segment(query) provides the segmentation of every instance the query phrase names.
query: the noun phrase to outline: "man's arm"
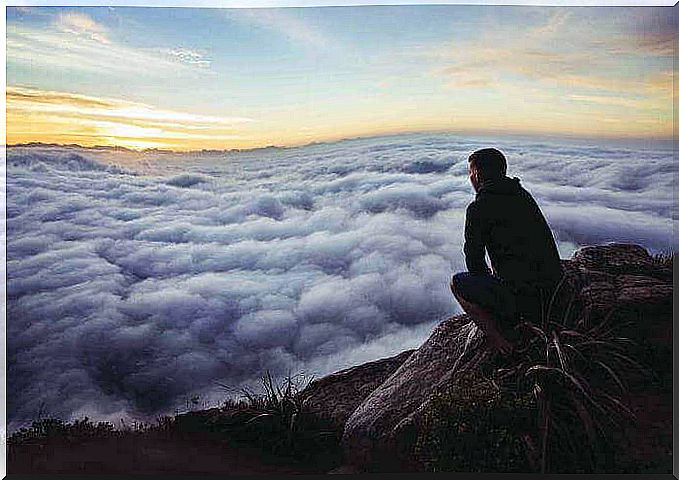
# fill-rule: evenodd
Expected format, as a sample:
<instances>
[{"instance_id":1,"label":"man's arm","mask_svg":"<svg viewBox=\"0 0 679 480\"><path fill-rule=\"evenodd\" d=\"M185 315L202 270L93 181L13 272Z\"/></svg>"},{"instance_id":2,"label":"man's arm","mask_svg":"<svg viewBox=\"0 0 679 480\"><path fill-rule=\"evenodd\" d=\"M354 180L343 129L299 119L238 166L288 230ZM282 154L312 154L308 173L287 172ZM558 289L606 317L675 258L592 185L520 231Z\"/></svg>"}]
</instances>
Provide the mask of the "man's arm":
<instances>
[{"instance_id":1,"label":"man's arm","mask_svg":"<svg viewBox=\"0 0 679 480\"><path fill-rule=\"evenodd\" d=\"M488 240L488 227L480 216L477 202L472 202L467 208L466 212L465 229L464 235L465 239L464 249L466 265L469 272L475 273L492 274L485 260L485 250Z\"/></svg>"}]
</instances>

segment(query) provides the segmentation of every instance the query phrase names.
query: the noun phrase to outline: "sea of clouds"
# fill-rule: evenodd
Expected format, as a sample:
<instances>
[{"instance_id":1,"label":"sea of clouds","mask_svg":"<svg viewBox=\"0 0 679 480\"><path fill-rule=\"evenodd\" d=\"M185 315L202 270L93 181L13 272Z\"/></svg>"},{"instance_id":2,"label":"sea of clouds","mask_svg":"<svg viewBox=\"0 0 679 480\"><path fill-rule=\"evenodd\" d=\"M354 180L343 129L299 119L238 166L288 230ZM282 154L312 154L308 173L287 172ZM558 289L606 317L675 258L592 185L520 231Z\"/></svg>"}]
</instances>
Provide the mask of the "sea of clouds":
<instances>
[{"instance_id":1,"label":"sea of clouds","mask_svg":"<svg viewBox=\"0 0 679 480\"><path fill-rule=\"evenodd\" d=\"M138 153L59 147L11 147L7 149L7 306L8 416L10 431L43 413L68 419L85 415L98 419L147 418L184 408L190 396L215 404L227 394L220 385L251 385L266 368L277 376L301 371L318 376L420 345L440 320L461 310L449 292L450 275L465 268L462 250L465 206L474 198L467 176L467 157L475 148L497 145L508 155L510 176L518 176L540 204L554 232L562 257L568 258L578 245L611 241L636 242L656 253L672 250L672 148L628 147L613 144L469 138L437 133L352 140L297 148L198 154Z\"/></svg>"}]
</instances>

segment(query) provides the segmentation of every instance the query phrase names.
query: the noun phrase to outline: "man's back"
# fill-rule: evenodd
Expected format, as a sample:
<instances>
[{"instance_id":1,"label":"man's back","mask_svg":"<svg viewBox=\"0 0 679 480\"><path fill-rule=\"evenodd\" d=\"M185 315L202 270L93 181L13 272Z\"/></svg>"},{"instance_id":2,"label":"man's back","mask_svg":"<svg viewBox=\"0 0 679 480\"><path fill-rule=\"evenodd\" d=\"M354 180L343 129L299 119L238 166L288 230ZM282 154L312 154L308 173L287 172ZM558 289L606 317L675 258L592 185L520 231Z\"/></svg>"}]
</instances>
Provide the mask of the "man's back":
<instances>
[{"instance_id":1,"label":"man's back","mask_svg":"<svg viewBox=\"0 0 679 480\"><path fill-rule=\"evenodd\" d=\"M467 210L465 234L465 251L468 271L482 273L488 272L484 257L484 246L487 250L495 274L510 284L521 286L547 285L558 281L562 272L557 248L551 231L542 213L532 196L520 185L519 178L502 177L484 182L479 188L475 199L469 206Z\"/></svg>"}]
</instances>

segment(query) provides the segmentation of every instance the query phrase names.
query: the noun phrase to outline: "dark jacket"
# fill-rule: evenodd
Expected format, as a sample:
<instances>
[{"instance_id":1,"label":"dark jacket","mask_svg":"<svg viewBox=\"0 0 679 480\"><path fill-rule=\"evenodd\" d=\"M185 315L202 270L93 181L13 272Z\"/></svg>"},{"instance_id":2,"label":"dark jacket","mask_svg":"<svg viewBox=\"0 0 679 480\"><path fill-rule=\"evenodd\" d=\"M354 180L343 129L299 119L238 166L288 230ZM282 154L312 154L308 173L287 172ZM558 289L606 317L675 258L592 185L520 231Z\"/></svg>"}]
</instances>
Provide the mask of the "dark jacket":
<instances>
[{"instance_id":1,"label":"dark jacket","mask_svg":"<svg viewBox=\"0 0 679 480\"><path fill-rule=\"evenodd\" d=\"M480 187L475 199L468 207L466 213L464 254L468 271L475 273L491 273L485 261L485 250L487 250L495 275L516 288L541 286L552 286L560 279L562 272L559 255L552 233L540 209L530 193L521 186L519 178L510 178L505 176L492 181L487 181Z\"/></svg>"}]
</instances>

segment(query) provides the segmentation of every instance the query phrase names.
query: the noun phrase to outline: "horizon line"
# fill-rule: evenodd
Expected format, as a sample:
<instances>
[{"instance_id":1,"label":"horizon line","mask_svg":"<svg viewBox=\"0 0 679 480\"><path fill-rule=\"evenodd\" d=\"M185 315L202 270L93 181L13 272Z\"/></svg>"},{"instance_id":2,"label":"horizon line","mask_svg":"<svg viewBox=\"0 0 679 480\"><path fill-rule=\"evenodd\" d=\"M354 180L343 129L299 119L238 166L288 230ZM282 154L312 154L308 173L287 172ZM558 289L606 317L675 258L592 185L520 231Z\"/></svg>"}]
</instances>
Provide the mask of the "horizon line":
<instances>
[{"instance_id":1,"label":"horizon line","mask_svg":"<svg viewBox=\"0 0 679 480\"><path fill-rule=\"evenodd\" d=\"M304 143L284 145L269 144L261 146L241 148L206 148L182 150L178 149L150 147L142 148L136 148L119 145L83 145L76 143L60 143L36 141L9 144L3 143L4 148L59 147L78 148L88 150L107 150L124 151L138 153L184 154L197 153L238 153L270 149L278 149L283 150L338 143L346 141L410 135L445 134L453 135L486 136L496 135L502 137L527 137L598 141L596 140L613 141L662 142L673 141L673 136L608 136L602 135L594 137L566 133L516 132L505 132L492 130L471 132L467 131L443 129L429 129L361 135L322 140L316 140Z\"/></svg>"}]
</instances>

